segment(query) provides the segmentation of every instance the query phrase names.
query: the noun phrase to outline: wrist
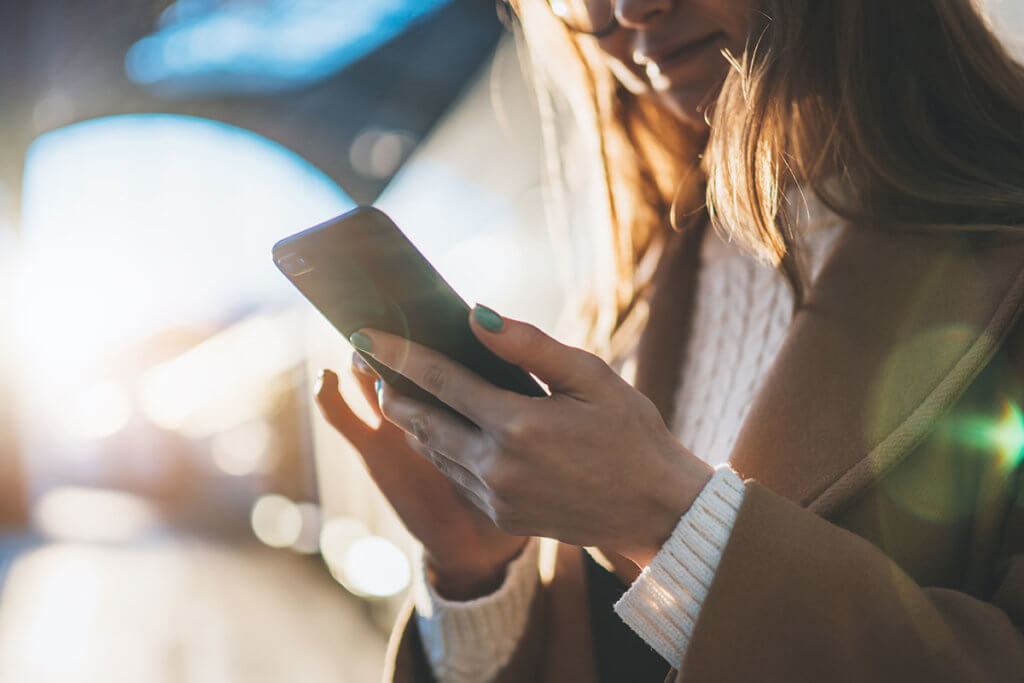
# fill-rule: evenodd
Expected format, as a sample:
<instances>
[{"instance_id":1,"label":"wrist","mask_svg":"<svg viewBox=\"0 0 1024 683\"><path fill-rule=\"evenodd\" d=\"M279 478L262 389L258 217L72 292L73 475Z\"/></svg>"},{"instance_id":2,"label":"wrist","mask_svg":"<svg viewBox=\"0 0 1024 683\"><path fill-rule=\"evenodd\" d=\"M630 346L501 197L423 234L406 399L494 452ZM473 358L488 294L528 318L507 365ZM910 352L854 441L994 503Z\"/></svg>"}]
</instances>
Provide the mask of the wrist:
<instances>
[{"instance_id":1,"label":"wrist","mask_svg":"<svg viewBox=\"0 0 1024 683\"><path fill-rule=\"evenodd\" d=\"M427 579L439 596L449 601L464 601L476 599L493 593L500 588L506 577L508 565L521 554L530 537L517 537L513 543L490 556L461 557L459 561L442 562L425 551L424 558Z\"/></svg>"},{"instance_id":2,"label":"wrist","mask_svg":"<svg viewBox=\"0 0 1024 683\"><path fill-rule=\"evenodd\" d=\"M671 466L660 476L650 490L648 524L636 537L639 541L634 548L624 554L642 570L648 566L669 538L681 519L690 509L714 474L713 468L684 449L684 460Z\"/></svg>"}]
</instances>

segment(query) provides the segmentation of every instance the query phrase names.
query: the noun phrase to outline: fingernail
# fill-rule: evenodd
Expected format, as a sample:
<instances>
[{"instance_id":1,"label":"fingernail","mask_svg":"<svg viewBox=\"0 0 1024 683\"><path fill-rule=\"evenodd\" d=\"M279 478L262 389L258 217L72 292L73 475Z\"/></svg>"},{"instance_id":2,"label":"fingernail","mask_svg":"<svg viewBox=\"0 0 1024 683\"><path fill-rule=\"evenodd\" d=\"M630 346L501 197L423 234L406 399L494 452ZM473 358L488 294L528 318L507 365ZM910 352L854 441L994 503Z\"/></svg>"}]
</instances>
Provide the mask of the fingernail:
<instances>
[{"instance_id":1,"label":"fingernail","mask_svg":"<svg viewBox=\"0 0 1024 683\"><path fill-rule=\"evenodd\" d=\"M383 383L381 377L375 380L374 386L379 400L380 400L383 387Z\"/></svg>"},{"instance_id":2,"label":"fingernail","mask_svg":"<svg viewBox=\"0 0 1024 683\"><path fill-rule=\"evenodd\" d=\"M473 316L478 323L487 330L491 332L499 332L503 326L503 320L501 316L491 309L481 304L477 304L473 310Z\"/></svg>"},{"instance_id":3,"label":"fingernail","mask_svg":"<svg viewBox=\"0 0 1024 683\"><path fill-rule=\"evenodd\" d=\"M366 353L372 353L372 342L370 338L361 332L354 332L349 338L350 343L357 349Z\"/></svg>"},{"instance_id":4,"label":"fingernail","mask_svg":"<svg viewBox=\"0 0 1024 683\"><path fill-rule=\"evenodd\" d=\"M314 385L314 393L319 394L323 388L325 375L326 370L321 370L318 375Z\"/></svg>"}]
</instances>

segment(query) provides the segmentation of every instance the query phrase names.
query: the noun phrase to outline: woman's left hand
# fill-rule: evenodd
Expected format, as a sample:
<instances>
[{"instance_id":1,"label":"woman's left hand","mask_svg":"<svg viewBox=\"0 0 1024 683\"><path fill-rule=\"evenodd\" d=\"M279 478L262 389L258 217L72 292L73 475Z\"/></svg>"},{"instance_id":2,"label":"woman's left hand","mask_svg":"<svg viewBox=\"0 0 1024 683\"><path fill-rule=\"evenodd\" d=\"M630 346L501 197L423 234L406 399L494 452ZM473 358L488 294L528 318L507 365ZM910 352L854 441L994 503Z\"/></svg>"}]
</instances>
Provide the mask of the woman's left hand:
<instances>
[{"instance_id":1,"label":"woman's left hand","mask_svg":"<svg viewBox=\"0 0 1024 683\"><path fill-rule=\"evenodd\" d=\"M362 330L351 338L354 345L405 376L472 421L471 425L444 410L409 398L386 386L379 397L383 416L416 438L408 439L415 449L428 458L503 530L511 534L550 537L578 546L596 546L622 554L643 568L652 559L712 475L711 468L691 454L669 431L653 403L621 378L598 356L557 342L529 324L502 318L480 305L470 314L471 328L483 344L501 358L537 376L548 385L552 396L537 399L495 387L459 364L430 349L377 330Z\"/></svg>"}]
</instances>

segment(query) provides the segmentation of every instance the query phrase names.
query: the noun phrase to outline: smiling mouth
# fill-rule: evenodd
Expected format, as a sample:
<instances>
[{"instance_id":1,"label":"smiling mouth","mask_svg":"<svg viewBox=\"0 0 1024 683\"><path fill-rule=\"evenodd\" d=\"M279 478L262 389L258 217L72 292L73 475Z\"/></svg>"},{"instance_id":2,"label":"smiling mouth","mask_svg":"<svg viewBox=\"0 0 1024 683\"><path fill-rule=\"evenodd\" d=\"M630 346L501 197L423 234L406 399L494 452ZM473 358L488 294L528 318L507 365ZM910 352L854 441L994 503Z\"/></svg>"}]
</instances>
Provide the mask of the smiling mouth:
<instances>
[{"instance_id":1,"label":"smiling mouth","mask_svg":"<svg viewBox=\"0 0 1024 683\"><path fill-rule=\"evenodd\" d=\"M655 67L660 73L674 65L691 59L698 54L711 45L719 41L724 35L720 32L716 32L698 40L682 45L677 48L654 59L650 59L647 63L648 67Z\"/></svg>"}]
</instances>

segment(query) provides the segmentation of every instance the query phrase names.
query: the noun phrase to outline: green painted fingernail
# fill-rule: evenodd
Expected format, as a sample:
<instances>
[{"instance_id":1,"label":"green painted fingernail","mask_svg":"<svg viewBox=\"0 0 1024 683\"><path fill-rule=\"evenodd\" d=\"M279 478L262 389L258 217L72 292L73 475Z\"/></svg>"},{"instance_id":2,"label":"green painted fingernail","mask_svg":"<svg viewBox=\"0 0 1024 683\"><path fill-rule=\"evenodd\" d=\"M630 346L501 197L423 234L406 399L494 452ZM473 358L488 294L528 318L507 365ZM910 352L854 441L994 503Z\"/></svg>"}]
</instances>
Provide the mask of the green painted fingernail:
<instances>
[{"instance_id":1,"label":"green painted fingernail","mask_svg":"<svg viewBox=\"0 0 1024 683\"><path fill-rule=\"evenodd\" d=\"M501 316L491 309L481 304L477 304L474 308L473 313L475 319L482 327L491 332L499 332L503 326L503 320Z\"/></svg>"},{"instance_id":2,"label":"green painted fingernail","mask_svg":"<svg viewBox=\"0 0 1024 683\"><path fill-rule=\"evenodd\" d=\"M360 332L354 332L349 338L350 343L357 349L366 353L372 353L372 341L368 336Z\"/></svg>"}]
</instances>

